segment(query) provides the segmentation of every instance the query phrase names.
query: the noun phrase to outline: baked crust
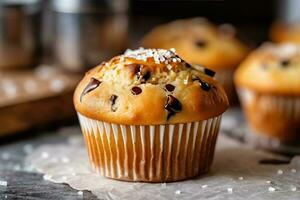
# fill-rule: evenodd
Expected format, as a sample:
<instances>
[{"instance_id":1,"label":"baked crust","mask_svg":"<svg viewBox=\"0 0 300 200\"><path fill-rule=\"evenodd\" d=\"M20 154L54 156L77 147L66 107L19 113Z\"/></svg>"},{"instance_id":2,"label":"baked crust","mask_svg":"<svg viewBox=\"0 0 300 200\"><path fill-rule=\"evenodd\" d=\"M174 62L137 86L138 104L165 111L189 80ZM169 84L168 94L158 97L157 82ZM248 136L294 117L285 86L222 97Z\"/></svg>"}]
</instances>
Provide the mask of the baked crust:
<instances>
[{"instance_id":1,"label":"baked crust","mask_svg":"<svg viewBox=\"0 0 300 200\"><path fill-rule=\"evenodd\" d=\"M142 41L142 46L149 48L162 48L164 49L175 48L177 53L186 61L193 64L202 64L217 71L221 69L235 69L246 55L248 51L247 47L235 37L235 31L234 27L228 24L217 26L203 18L194 18L190 19L179 20L158 26L149 32Z\"/></svg>"},{"instance_id":2,"label":"baked crust","mask_svg":"<svg viewBox=\"0 0 300 200\"><path fill-rule=\"evenodd\" d=\"M265 94L296 96L300 96L300 46L295 44L288 43L276 44L266 43L254 51L242 62L240 66L237 70L235 74L235 82L238 88L244 88L251 89L257 92Z\"/></svg>"},{"instance_id":3,"label":"baked crust","mask_svg":"<svg viewBox=\"0 0 300 200\"><path fill-rule=\"evenodd\" d=\"M291 42L300 43L300 24L294 24L296 23L290 24L281 22L277 22L272 25L270 33L270 38L271 36L272 41L277 42L281 42L279 43L286 42Z\"/></svg>"},{"instance_id":4,"label":"baked crust","mask_svg":"<svg viewBox=\"0 0 300 200\"><path fill-rule=\"evenodd\" d=\"M204 68L200 66L192 66L183 61L173 50L141 49L133 51L128 51L123 55L112 58L109 62L105 62L86 73L84 77L77 87L74 96L74 102L76 110L83 115L93 119L112 123L132 125L147 125L170 124L182 123L198 121L218 116L224 112L228 107L228 100L223 88L215 79L203 72ZM167 90L167 84L172 84Z\"/></svg>"}]
</instances>

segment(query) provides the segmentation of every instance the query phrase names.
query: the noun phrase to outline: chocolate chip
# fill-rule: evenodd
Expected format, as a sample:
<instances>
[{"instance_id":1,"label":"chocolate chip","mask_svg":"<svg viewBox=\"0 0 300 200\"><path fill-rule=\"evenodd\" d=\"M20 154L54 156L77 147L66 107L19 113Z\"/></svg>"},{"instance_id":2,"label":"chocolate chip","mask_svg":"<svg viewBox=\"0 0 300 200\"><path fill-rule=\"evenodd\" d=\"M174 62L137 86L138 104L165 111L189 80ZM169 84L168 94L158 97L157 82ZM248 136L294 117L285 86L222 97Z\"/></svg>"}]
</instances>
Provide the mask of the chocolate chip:
<instances>
[{"instance_id":1,"label":"chocolate chip","mask_svg":"<svg viewBox=\"0 0 300 200\"><path fill-rule=\"evenodd\" d=\"M204 73L209 76L214 77L216 73L212 70L207 68L204 68Z\"/></svg>"},{"instance_id":2,"label":"chocolate chip","mask_svg":"<svg viewBox=\"0 0 300 200\"><path fill-rule=\"evenodd\" d=\"M199 80L199 81L201 88L205 91L209 91L211 88L211 86L207 83L201 80Z\"/></svg>"},{"instance_id":3,"label":"chocolate chip","mask_svg":"<svg viewBox=\"0 0 300 200\"><path fill-rule=\"evenodd\" d=\"M168 92L173 92L175 88L175 86L171 84L166 84L165 86L165 90Z\"/></svg>"},{"instance_id":4,"label":"chocolate chip","mask_svg":"<svg viewBox=\"0 0 300 200\"><path fill-rule=\"evenodd\" d=\"M199 81L200 85L201 88L205 91L209 91L211 88L211 86L207 83L199 78L200 77L194 76L192 78L193 81Z\"/></svg>"},{"instance_id":5,"label":"chocolate chip","mask_svg":"<svg viewBox=\"0 0 300 200\"><path fill-rule=\"evenodd\" d=\"M282 67L286 67L290 64L290 60L282 60L280 63Z\"/></svg>"},{"instance_id":6,"label":"chocolate chip","mask_svg":"<svg viewBox=\"0 0 300 200\"><path fill-rule=\"evenodd\" d=\"M182 105L179 100L174 97L175 96L169 95L167 96L167 100L165 104L164 108L169 112L167 117L168 121L170 117L179 112L182 110Z\"/></svg>"},{"instance_id":7,"label":"chocolate chip","mask_svg":"<svg viewBox=\"0 0 300 200\"><path fill-rule=\"evenodd\" d=\"M110 98L111 105L111 109L114 113L117 109L115 106L116 101L118 97L117 95L112 95Z\"/></svg>"},{"instance_id":8,"label":"chocolate chip","mask_svg":"<svg viewBox=\"0 0 300 200\"><path fill-rule=\"evenodd\" d=\"M192 66L188 63L186 63L186 67L188 68L192 68Z\"/></svg>"},{"instance_id":9,"label":"chocolate chip","mask_svg":"<svg viewBox=\"0 0 300 200\"><path fill-rule=\"evenodd\" d=\"M140 87L134 86L136 87L131 88L131 91L133 95L140 95L138 94L142 93L142 89Z\"/></svg>"},{"instance_id":10,"label":"chocolate chip","mask_svg":"<svg viewBox=\"0 0 300 200\"><path fill-rule=\"evenodd\" d=\"M147 70L145 66L144 65L134 64L129 64L131 65L127 65L130 69L133 74L136 75L138 80L140 80L141 83L146 83L146 82L151 76L151 72Z\"/></svg>"},{"instance_id":11,"label":"chocolate chip","mask_svg":"<svg viewBox=\"0 0 300 200\"><path fill-rule=\"evenodd\" d=\"M202 48L206 46L207 45L206 41L202 40L197 40L195 44L199 47Z\"/></svg>"},{"instance_id":12,"label":"chocolate chip","mask_svg":"<svg viewBox=\"0 0 300 200\"><path fill-rule=\"evenodd\" d=\"M150 71L147 71L143 73L141 70L140 75L141 79L141 83L146 83L146 82L151 76L151 75Z\"/></svg>"},{"instance_id":13,"label":"chocolate chip","mask_svg":"<svg viewBox=\"0 0 300 200\"><path fill-rule=\"evenodd\" d=\"M138 74L140 70L140 65L138 64L130 64L125 66L128 67L132 75L132 76L137 75L138 75Z\"/></svg>"},{"instance_id":14,"label":"chocolate chip","mask_svg":"<svg viewBox=\"0 0 300 200\"><path fill-rule=\"evenodd\" d=\"M82 102L82 100L83 96L95 89L101 84L101 83L102 82L94 78L91 78L89 83L88 84L84 89L80 97L80 102Z\"/></svg>"}]
</instances>

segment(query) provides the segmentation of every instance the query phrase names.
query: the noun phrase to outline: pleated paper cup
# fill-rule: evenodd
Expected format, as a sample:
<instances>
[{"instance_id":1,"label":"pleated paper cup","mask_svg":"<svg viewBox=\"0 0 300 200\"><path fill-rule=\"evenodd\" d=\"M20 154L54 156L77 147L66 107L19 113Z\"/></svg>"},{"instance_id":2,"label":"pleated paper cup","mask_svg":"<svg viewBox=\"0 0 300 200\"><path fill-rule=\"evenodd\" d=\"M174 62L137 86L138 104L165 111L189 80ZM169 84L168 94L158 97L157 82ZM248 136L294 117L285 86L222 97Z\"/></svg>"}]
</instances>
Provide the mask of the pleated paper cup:
<instances>
[{"instance_id":1,"label":"pleated paper cup","mask_svg":"<svg viewBox=\"0 0 300 200\"><path fill-rule=\"evenodd\" d=\"M262 138L268 138L269 142L267 143L272 143L270 140L273 139L273 143L284 142L295 144L295 140L298 146L300 143L300 97L294 96L287 96L273 95L257 93L254 91L246 89L239 89L238 93L247 118L253 130L253 132L262 136Z\"/></svg>"},{"instance_id":2,"label":"pleated paper cup","mask_svg":"<svg viewBox=\"0 0 300 200\"><path fill-rule=\"evenodd\" d=\"M88 151L91 164L94 170L104 176L109 178L128 181L159 182L168 182L181 180L197 176L207 171L212 163L213 159L215 146L220 124L221 116L197 122L169 125L123 125L104 122L95 120L84 116L78 113L80 123Z\"/></svg>"}]
</instances>

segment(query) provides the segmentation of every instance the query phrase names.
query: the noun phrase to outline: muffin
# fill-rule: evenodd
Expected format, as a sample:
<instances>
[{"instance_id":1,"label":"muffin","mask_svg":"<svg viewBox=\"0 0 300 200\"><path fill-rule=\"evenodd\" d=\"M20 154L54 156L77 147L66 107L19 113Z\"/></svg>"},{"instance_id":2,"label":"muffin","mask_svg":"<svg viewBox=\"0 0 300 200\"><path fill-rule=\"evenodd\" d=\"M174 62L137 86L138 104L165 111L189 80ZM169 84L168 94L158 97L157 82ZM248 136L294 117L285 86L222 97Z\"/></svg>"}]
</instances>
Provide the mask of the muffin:
<instances>
[{"instance_id":1,"label":"muffin","mask_svg":"<svg viewBox=\"0 0 300 200\"><path fill-rule=\"evenodd\" d=\"M285 42L287 42L300 43L300 23L289 23L277 22L276 24L275 22L271 28L270 35L272 41L280 43Z\"/></svg>"},{"instance_id":2,"label":"muffin","mask_svg":"<svg viewBox=\"0 0 300 200\"><path fill-rule=\"evenodd\" d=\"M276 44L266 43L249 55L237 70L235 76L235 81L241 101L247 117L253 130L266 146L264 147L282 151L276 148L287 144L299 146L300 136L300 46L289 43Z\"/></svg>"},{"instance_id":3,"label":"muffin","mask_svg":"<svg viewBox=\"0 0 300 200\"><path fill-rule=\"evenodd\" d=\"M166 182L182 180L199 175L207 171L212 163L216 139L220 125L221 115L228 107L228 101L224 90L213 77L214 72L198 65L197 69L182 60L173 50L151 49L140 49L134 50L127 50L124 55L117 56L89 71L78 85L74 95L74 103L76 108L88 151L91 164L95 171L106 177L120 180L152 182Z\"/></svg>"},{"instance_id":4,"label":"muffin","mask_svg":"<svg viewBox=\"0 0 300 200\"><path fill-rule=\"evenodd\" d=\"M149 48L162 48L164 49L175 48L177 53L185 60L190 63L196 65L203 65L217 72L216 78L223 86L231 104L235 104L237 99L237 98L233 82L233 72L242 60L247 55L247 47L235 37L235 31L234 27L228 24L217 26L202 18L195 18L191 19L179 20L161 25L155 28L146 35L142 41L142 46Z\"/></svg>"}]
</instances>

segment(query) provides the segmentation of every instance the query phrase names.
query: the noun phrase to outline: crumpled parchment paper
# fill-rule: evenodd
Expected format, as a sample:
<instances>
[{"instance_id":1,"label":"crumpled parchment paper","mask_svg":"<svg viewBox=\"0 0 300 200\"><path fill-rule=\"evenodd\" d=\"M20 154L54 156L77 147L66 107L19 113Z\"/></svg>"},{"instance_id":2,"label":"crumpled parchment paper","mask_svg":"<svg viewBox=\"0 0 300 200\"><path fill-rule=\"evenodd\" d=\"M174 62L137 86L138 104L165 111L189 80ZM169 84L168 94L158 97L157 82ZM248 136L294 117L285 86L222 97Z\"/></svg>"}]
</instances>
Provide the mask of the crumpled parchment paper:
<instances>
[{"instance_id":1,"label":"crumpled parchment paper","mask_svg":"<svg viewBox=\"0 0 300 200\"><path fill-rule=\"evenodd\" d=\"M218 140L214 163L209 173L200 177L190 180L171 183L157 183L159 184L125 182L108 179L96 174L91 170L83 141L79 135L71 136L68 144L44 145L37 149L26 158L26 165L31 166L43 174L45 179L58 183L67 183L72 187L79 190L89 190L101 199L189 199L207 199L211 200L220 199L269 199L276 200L287 199L296 200L300 199L300 157L294 157L290 164L283 164L279 165L269 164L260 164L259 162L263 160L267 163L269 159L286 160L286 158L269 153L252 149L221 134Z\"/></svg>"}]
</instances>

